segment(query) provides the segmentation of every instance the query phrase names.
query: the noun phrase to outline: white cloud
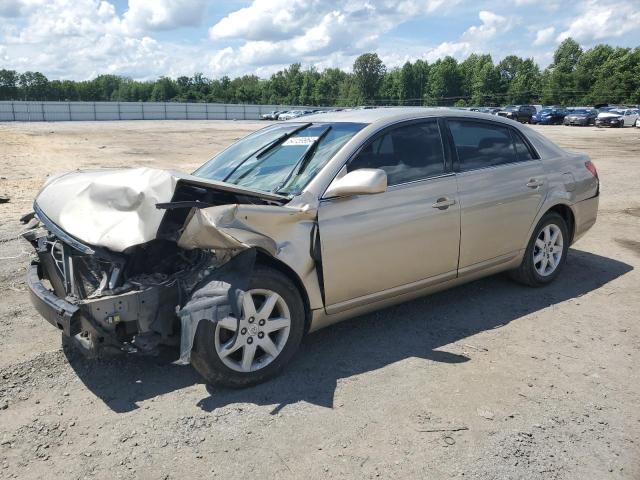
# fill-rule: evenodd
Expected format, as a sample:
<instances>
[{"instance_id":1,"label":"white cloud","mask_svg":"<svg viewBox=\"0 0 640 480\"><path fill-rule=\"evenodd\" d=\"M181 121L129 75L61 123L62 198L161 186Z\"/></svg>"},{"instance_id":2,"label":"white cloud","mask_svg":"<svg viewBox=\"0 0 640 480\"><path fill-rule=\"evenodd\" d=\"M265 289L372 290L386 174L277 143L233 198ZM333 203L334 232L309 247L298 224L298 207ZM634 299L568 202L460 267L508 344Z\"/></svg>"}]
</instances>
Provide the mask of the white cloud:
<instances>
[{"instance_id":1,"label":"white cloud","mask_svg":"<svg viewBox=\"0 0 640 480\"><path fill-rule=\"evenodd\" d=\"M468 42L444 42L424 53L424 58L430 63L442 58L449 56L460 59L465 57L472 53L472 45Z\"/></svg>"},{"instance_id":2,"label":"white cloud","mask_svg":"<svg viewBox=\"0 0 640 480\"><path fill-rule=\"evenodd\" d=\"M165 30L188 26L194 26L199 25L202 20L207 4L206 0L129 0L129 8L124 14L124 24L133 31Z\"/></svg>"},{"instance_id":3,"label":"white cloud","mask_svg":"<svg viewBox=\"0 0 640 480\"><path fill-rule=\"evenodd\" d=\"M478 26L472 26L463 34L463 38L470 42L484 42L490 40L499 34L503 34L511 30L515 20L494 13L489 11L479 11L479 18L482 23Z\"/></svg>"},{"instance_id":4,"label":"white cloud","mask_svg":"<svg viewBox=\"0 0 640 480\"><path fill-rule=\"evenodd\" d=\"M21 11L22 18L8 28L0 29L4 37L0 42L3 46L6 67L18 70L39 70L59 78L85 79L104 73L117 73L139 78L191 73L206 66L206 61L198 46L186 47L158 42L142 30L144 24L134 24L132 18L118 16L114 5L104 0L74 0L72 9L67 0L23 0ZM150 16L147 28L168 28L167 11L157 7L165 13ZM189 16L179 16L173 20L176 27ZM131 6L139 4L138 0L132 0Z\"/></svg>"},{"instance_id":5,"label":"white cloud","mask_svg":"<svg viewBox=\"0 0 640 480\"><path fill-rule=\"evenodd\" d=\"M540 30L536 33L536 37L533 43L534 46L539 46L547 44L552 41L555 33L555 27L549 27L544 29Z\"/></svg>"},{"instance_id":6,"label":"white cloud","mask_svg":"<svg viewBox=\"0 0 640 480\"><path fill-rule=\"evenodd\" d=\"M432 62L438 59L450 56L460 60L475 52L485 52L495 38L510 31L516 23L515 19L499 15L489 11L480 11L478 15L481 23L470 27L463 33L458 41L447 41L427 50L421 56L429 62Z\"/></svg>"},{"instance_id":7,"label":"white cloud","mask_svg":"<svg viewBox=\"0 0 640 480\"><path fill-rule=\"evenodd\" d=\"M23 10L25 6L20 0L0 0L0 18L4 17L7 18L18 17L23 14Z\"/></svg>"},{"instance_id":8,"label":"white cloud","mask_svg":"<svg viewBox=\"0 0 640 480\"><path fill-rule=\"evenodd\" d=\"M636 0L613 2L606 2L591 0L584 3L581 14L570 23L567 29L558 34L557 40L562 41L570 37L580 42L588 44L609 39L619 38L632 31L638 31L640 27L640 8Z\"/></svg>"},{"instance_id":9,"label":"white cloud","mask_svg":"<svg viewBox=\"0 0 640 480\"><path fill-rule=\"evenodd\" d=\"M390 0L375 2L364 0L346 0L339 4L324 0L254 0L251 5L229 14L209 29L209 35L215 41L231 39L242 39L246 41L239 47L227 47L217 52L212 58L210 65L214 75L229 74L255 68L263 71L268 64L277 65L299 62L306 64L333 66L351 65L356 55L368 49L375 49L378 38L405 22L418 16L431 14L452 8L459 0Z\"/></svg>"},{"instance_id":10,"label":"white cloud","mask_svg":"<svg viewBox=\"0 0 640 480\"><path fill-rule=\"evenodd\" d=\"M378 26L380 34L416 15L432 13L439 10L450 9L461 0L387 0L375 2L364 0L345 0L339 3L325 0L253 0L251 5L230 13L209 29L210 37L215 40L226 39L241 39L251 41L270 41L294 38L303 35L317 24L318 19L323 19L332 14L345 20L360 32L362 25Z\"/></svg>"},{"instance_id":11,"label":"white cloud","mask_svg":"<svg viewBox=\"0 0 640 480\"><path fill-rule=\"evenodd\" d=\"M115 73L143 79L166 75L190 75L198 70L212 77L253 73L264 77L295 62L321 69L331 66L349 70L358 54L376 50L390 69L421 57L431 62L448 55L460 60L472 53L491 53L496 61L508 54L534 57L543 67L550 62L556 42L571 36L587 47L597 42L607 42L623 46L637 46L640 42L640 0L585 0L568 4L558 0L516 0L512 2L445 0L255 0L239 2L220 2L215 11L226 9L227 13L213 24L207 17L211 0L129 0L125 9L116 6L115 0L0 0L0 67L21 70L38 70L53 78L87 79L101 73ZM448 17L445 26L435 25L444 17ZM181 28L179 35L166 32Z\"/></svg>"}]
</instances>

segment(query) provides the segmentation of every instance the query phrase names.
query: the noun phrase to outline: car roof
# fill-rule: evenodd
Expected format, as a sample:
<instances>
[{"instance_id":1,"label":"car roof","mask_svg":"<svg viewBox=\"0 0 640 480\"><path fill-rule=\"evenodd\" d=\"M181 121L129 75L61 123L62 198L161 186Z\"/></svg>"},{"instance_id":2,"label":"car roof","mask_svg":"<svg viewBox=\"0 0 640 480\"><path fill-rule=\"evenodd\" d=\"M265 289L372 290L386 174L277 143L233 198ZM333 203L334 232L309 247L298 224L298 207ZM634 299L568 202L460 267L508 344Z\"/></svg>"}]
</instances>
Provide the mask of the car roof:
<instances>
[{"instance_id":1,"label":"car roof","mask_svg":"<svg viewBox=\"0 0 640 480\"><path fill-rule=\"evenodd\" d=\"M305 121L314 122L348 122L370 124L381 122L393 122L424 117L438 117L449 116L475 118L495 121L513 125L513 121L504 119L501 117L490 116L485 113L448 108L432 107L381 107L383 108L363 109L358 109L334 112L332 111L324 113L313 114L286 121L300 122L302 117Z\"/></svg>"}]
</instances>

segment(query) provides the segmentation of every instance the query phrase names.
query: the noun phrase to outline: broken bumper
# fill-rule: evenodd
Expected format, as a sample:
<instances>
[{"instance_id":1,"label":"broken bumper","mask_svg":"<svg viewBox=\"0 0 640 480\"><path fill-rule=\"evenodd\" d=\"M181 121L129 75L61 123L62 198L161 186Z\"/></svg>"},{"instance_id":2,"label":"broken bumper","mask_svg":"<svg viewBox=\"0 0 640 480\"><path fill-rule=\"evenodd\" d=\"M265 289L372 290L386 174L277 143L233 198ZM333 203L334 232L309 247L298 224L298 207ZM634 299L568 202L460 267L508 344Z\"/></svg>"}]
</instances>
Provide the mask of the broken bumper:
<instances>
[{"instance_id":1,"label":"broken bumper","mask_svg":"<svg viewBox=\"0 0 640 480\"><path fill-rule=\"evenodd\" d=\"M30 265L27 275L27 284L29 289L30 301L40 315L51 324L59 329L67 336L75 336L81 332L80 323L81 312L78 306L58 297L44 286L41 280L40 266L39 262L35 262Z\"/></svg>"},{"instance_id":2,"label":"broken bumper","mask_svg":"<svg viewBox=\"0 0 640 480\"><path fill-rule=\"evenodd\" d=\"M48 276L41 262L36 260L31 264L27 273L27 281L31 303L42 317L66 336L75 339L74 343L83 350L85 354L96 355L102 347L112 347L120 350L131 351L139 345L132 345L131 339L138 335L151 333L166 342L173 332L177 317L174 310L179 298L177 283L147 287L140 290L132 290L121 294L90 299L77 300L68 298L61 298L43 282Z\"/></svg>"}]
</instances>

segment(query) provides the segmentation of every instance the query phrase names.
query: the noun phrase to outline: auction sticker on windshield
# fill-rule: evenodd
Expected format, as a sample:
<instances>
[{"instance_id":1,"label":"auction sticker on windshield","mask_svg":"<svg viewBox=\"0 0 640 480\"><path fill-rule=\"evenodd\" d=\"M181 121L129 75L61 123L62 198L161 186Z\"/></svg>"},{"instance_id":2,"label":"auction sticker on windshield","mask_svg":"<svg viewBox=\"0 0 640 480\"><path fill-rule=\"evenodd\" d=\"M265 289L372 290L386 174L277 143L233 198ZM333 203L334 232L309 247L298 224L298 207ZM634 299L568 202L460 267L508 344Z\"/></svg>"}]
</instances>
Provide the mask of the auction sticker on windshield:
<instances>
[{"instance_id":1,"label":"auction sticker on windshield","mask_svg":"<svg viewBox=\"0 0 640 480\"><path fill-rule=\"evenodd\" d=\"M286 140L282 145L285 146L298 146L311 145L317 141L318 137L316 136L313 137L309 136L302 136L298 137L293 137Z\"/></svg>"}]
</instances>

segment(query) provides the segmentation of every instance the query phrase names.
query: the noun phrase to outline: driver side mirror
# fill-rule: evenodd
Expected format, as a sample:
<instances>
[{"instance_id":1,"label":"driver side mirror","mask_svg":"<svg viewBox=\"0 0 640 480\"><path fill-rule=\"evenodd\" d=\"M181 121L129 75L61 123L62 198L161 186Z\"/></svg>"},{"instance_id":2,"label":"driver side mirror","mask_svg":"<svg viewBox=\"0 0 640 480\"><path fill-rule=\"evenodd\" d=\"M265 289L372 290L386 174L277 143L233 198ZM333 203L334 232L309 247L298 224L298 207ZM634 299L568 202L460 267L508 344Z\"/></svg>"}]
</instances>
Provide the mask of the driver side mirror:
<instances>
[{"instance_id":1,"label":"driver side mirror","mask_svg":"<svg viewBox=\"0 0 640 480\"><path fill-rule=\"evenodd\" d=\"M385 171L381 169L377 169L361 168L348 173L342 177L335 179L328 188L323 197L324 198L346 197L355 195L372 194L385 192L387 188L387 176Z\"/></svg>"}]
</instances>

